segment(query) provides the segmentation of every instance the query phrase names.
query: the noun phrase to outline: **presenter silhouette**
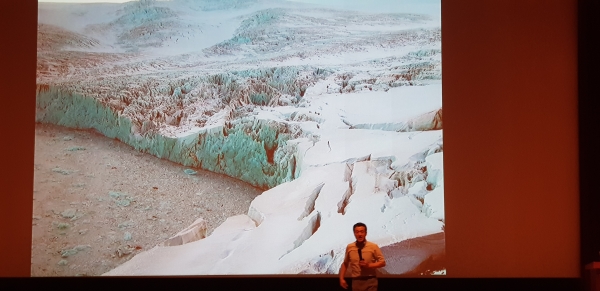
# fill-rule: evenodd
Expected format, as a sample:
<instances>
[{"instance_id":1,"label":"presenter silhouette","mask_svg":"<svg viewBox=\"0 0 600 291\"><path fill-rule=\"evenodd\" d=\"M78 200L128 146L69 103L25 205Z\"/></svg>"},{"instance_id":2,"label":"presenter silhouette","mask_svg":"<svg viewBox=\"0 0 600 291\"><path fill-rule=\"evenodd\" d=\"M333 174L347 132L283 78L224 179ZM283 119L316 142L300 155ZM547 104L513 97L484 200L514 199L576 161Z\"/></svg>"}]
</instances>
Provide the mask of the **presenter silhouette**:
<instances>
[{"instance_id":1,"label":"presenter silhouette","mask_svg":"<svg viewBox=\"0 0 600 291\"><path fill-rule=\"evenodd\" d=\"M346 272L349 271L352 282L352 291L373 291L377 290L378 282L376 275L376 269L387 265L380 249L377 244L366 241L367 227L364 223L359 222L353 226L353 230L356 241L347 245L344 260L340 268L339 277L341 287L347 289L348 285L345 279Z\"/></svg>"}]
</instances>

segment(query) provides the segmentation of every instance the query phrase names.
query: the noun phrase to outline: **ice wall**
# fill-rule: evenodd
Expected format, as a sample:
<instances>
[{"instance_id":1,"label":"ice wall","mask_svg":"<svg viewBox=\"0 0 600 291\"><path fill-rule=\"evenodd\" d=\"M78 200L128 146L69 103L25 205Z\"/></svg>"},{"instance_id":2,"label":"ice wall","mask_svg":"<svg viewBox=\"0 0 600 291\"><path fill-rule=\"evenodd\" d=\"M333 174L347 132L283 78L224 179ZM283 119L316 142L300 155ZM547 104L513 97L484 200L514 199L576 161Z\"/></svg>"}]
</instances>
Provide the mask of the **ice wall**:
<instances>
[{"instance_id":1,"label":"ice wall","mask_svg":"<svg viewBox=\"0 0 600 291\"><path fill-rule=\"evenodd\" d=\"M234 177L264 189L271 188L283 182L292 180L298 174L294 155L295 151L285 144L290 137L290 131L285 123L251 117L235 120L226 124L199 129L195 132L176 137L168 137L156 132L142 135L132 130L134 126L129 118L116 113L110 108L96 99L56 87L39 84L36 97L36 121L56 124L73 128L86 129L94 129L110 138L115 138L141 151L187 166L200 168Z\"/></svg>"}]
</instances>

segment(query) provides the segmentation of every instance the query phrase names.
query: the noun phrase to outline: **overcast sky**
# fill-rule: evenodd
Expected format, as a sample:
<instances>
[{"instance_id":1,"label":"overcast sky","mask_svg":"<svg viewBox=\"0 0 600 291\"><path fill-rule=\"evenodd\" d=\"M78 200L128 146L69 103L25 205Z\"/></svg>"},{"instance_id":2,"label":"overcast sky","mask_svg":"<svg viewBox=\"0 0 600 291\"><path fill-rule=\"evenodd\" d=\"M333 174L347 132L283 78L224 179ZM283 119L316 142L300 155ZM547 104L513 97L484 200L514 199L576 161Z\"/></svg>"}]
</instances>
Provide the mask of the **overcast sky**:
<instances>
[{"instance_id":1,"label":"overcast sky","mask_svg":"<svg viewBox=\"0 0 600 291\"><path fill-rule=\"evenodd\" d=\"M427 14L439 16L441 13L441 0L292 0L290 1L311 3L330 6L338 8L355 9L363 11L386 13L393 13L397 12L404 13L412 13Z\"/></svg>"},{"instance_id":2,"label":"overcast sky","mask_svg":"<svg viewBox=\"0 0 600 291\"><path fill-rule=\"evenodd\" d=\"M109 3L119 3L128 2L133 0L39 0L37 1L40 2L53 2L72 3L94 3L98 2ZM134 0L133 1L137 1L138 0Z\"/></svg>"},{"instance_id":3,"label":"overcast sky","mask_svg":"<svg viewBox=\"0 0 600 291\"><path fill-rule=\"evenodd\" d=\"M376 12L393 12L412 13L427 14L437 16L441 16L441 0L292 0L290 1L311 3L330 6L338 8L355 9L363 11ZM119 3L128 2L133 0L38 0L38 2L57 2L80 3L104 2Z\"/></svg>"}]
</instances>

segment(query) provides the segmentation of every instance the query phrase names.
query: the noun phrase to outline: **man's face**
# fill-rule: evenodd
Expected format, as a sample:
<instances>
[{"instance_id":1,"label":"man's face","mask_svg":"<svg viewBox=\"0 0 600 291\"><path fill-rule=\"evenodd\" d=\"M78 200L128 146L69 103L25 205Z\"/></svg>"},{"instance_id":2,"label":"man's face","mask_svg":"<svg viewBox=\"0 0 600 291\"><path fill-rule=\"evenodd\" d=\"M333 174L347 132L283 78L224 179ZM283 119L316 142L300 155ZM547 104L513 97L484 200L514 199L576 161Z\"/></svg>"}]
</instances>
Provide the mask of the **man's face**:
<instances>
[{"instance_id":1,"label":"man's face","mask_svg":"<svg viewBox=\"0 0 600 291\"><path fill-rule=\"evenodd\" d=\"M354 235L356 239L357 242L364 242L366 238L367 232L365 227L363 226L358 226L354 228Z\"/></svg>"}]
</instances>

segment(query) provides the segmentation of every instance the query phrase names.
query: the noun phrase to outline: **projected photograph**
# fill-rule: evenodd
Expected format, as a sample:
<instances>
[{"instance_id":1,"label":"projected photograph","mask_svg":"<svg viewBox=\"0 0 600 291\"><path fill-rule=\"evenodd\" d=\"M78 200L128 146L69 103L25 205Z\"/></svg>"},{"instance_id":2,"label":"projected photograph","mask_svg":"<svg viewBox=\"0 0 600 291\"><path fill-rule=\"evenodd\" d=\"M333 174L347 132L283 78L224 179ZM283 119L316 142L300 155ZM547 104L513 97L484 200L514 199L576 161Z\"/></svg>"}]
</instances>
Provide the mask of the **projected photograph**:
<instances>
[{"instance_id":1,"label":"projected photograph","mask_svg":"<svg viewBox=\"0 0 600 291\"><path fill-rule=\"evenodd\" d=\"M440 0L338 0L184 0L94 1L79 0L66 3L38 1L35 144L31 276L114 276L338 274L347 245L354 242L353 225L360 221L367 225L367 240L379 245L387 264L378 270L381 276L422 276L446 274L443 155Z\"/></svg>"}]
</instances>

